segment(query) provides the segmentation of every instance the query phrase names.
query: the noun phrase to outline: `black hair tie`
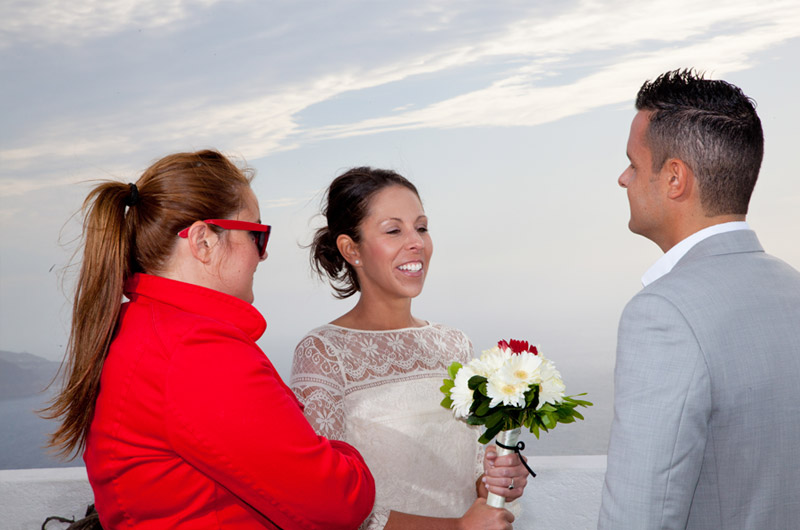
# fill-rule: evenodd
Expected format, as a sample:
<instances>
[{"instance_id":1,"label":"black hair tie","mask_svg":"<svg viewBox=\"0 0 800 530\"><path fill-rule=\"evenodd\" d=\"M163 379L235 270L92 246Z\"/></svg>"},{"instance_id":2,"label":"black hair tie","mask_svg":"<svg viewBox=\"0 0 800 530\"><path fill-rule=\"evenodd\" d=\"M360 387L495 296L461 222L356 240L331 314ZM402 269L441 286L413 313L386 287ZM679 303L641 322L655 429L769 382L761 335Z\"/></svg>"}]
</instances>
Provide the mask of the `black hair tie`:
<instances>
[{"instance_id":1,"label":"black hair tie","mask_svg":"<svg viewBox=\"0 0 800 530\"><path fill-rule=\"evenodd\" d=\"M133 183L129 183L130 191L129 195L126 198L125 202L126 206L131 207L135 205L139 202L139 194L137 186Z\"/></svg>"},{"instance_id":2,"label":"black hair tie","mask_svg":"<svg viewBox=\"0 0 800 530\"><path fill-rule=\"evenodd\" d=\"M507 446L498 441L495 441L496 445L507 450L511 450L518 455L520 461L526 469L531 475L531 476L536 477L536 473L530 468L522 457L521 451L525 449L525 445L523 441L519 441L515 446Z\"/></svg>"}]
</instances>

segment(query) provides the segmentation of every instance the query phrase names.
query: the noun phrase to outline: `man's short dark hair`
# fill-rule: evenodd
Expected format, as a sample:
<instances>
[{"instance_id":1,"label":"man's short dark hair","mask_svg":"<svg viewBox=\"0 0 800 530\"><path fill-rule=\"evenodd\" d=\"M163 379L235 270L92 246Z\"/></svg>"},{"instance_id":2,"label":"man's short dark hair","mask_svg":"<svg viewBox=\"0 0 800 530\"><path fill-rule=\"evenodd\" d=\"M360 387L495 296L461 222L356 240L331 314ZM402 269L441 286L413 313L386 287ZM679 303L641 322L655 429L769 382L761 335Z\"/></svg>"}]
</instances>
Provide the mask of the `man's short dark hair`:
<instances>
[{"instance_id":1,"label":"man's short dark hair","mask_svg":"<svg viewBox=\"0 0 800 530\"><path fill-rule=\"evenodd\" d=\"M652 153L654 171L659 171L669 158L679 158L691 168L698 182L701 202L706 215L746 214L750 198L757 179L763 156L763 134L760 120L755 109L755 103L737 87L724 81L704 79L703 74L686 69L666 72L653 81L645 82L637 95L636 106L638 110L651 111L647 140Z\"/></svg>"}]
</instances>

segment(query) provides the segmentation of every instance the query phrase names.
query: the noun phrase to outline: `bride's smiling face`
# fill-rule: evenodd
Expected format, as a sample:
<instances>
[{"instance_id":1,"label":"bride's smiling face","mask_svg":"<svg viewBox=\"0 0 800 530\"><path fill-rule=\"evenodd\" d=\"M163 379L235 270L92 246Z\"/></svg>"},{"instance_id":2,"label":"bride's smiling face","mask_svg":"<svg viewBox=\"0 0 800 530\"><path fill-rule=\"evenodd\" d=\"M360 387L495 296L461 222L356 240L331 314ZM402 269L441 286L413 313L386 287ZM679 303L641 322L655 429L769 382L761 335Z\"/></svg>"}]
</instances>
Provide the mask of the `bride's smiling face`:
<instances>
[{"instance_id":1,"label":"bride's smiling face","mask_svg":"<svg viewBox=\"0 0 800 530\"><path fill-rule=\"evenodd\" d=\"M390 298L414 298L422 291L433 249L432 243L428 228L428 220L418 196L411 190L403 186L392 185L376 193L369 202L368 213L359 226L358 256L359 264L355 265L362 293Z\"/></svg>"}]
</instances>

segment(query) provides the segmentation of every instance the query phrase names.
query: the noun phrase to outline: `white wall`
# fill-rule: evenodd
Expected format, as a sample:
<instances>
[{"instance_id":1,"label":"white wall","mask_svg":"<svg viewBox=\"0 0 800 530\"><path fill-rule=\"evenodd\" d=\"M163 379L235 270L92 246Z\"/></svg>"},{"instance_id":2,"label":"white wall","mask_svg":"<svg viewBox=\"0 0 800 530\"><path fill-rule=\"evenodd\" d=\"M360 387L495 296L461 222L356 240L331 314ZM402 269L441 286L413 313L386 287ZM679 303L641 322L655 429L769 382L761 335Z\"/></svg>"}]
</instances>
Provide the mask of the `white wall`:
<instances>
[{"instance_id":1,"label":"white wall","mask_svg":"<svg viewBox=\"0 0 800 530\"><path fill-rule=\"evenodd\" d=\"M602 455L592 456L554 456L528 457L528 464L537 473L537 477L529 481L523 499L523 511L520 518L513 526L518 530L587 530L596 528L600 505L602 488L606 467L606 456Z\"/></svg>"},{"instance_id":2,"label":"white wall","mask_svg":"<svg viewBox=\"0 0 800 530\"><path fill-rule=\"evenodd\" d=\"M606 466L606 456L552 456L548 457L529 457L529 463L538 476L530 481L523 499L522 514L514 525L517 530L587 530L595 527L599 510L601 489ZM7 530L38 530L46 518L52 515L78 519L84 516L87 505L93 502L92 492L87 480L85 468L64 468L15 470L0 470L0 525ZM53 530L66 526L52 523Z\"/></svg>"},{"instance_id":3,"label":"white wall","mask_svg":"<svg viewBox=\"0 0 800 530\"><path fill-rule=\"evenodd\" d=\"M93 494L88 482L85 468L81 467L67 468L30 469L20 470L0 470L0 527L10 530L39 530L46 518L53 515L69 518L79 519L84 516L88 505L93 503ZM53 522L49 528L63 529L66 525Z\"/></svg>"}]
</instances>

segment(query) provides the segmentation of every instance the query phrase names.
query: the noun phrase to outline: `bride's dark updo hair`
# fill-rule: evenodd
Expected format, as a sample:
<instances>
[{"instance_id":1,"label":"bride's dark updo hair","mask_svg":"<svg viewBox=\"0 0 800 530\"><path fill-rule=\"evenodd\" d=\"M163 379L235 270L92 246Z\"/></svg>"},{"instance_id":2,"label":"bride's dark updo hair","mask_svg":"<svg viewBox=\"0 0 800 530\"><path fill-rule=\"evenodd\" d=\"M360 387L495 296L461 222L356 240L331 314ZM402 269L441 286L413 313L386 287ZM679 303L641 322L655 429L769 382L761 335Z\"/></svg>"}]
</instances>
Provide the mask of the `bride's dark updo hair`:
<instances>
[{"instance_id":1,"label":"bride's dark updo hair","mask_svg":"<svg viewBox=\"0 0 800 530\"><path fill-rule=\"evenodd\" d=\"M368 214L371 198L382 189L392 186L402 186L412 191L419 199L419 194L415 186L405 178L394 171L367 167L357 167L349 170L334 179L328 189L321 213L326 218L327 224L316 231L314 239L310 246L310 260L312 268L322 279L327 278L335 293L335 298L344 299L361 290L355 270L342 256L336 244L337 238L342 234L347 235L358 244L360 240L359 225Z\"/></svg>"}]
</instances>

